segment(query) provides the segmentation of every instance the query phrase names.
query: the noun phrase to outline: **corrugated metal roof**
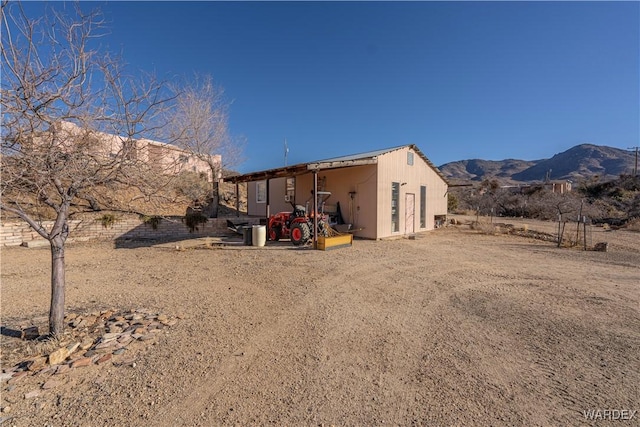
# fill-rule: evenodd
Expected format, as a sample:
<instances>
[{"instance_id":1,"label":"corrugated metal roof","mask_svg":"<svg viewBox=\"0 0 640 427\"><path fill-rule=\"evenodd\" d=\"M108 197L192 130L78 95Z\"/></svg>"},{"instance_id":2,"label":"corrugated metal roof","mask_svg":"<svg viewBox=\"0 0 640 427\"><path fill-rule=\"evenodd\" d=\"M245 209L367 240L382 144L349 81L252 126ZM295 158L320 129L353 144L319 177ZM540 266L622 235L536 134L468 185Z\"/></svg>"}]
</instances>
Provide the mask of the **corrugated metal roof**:
<instances>
[{"instance_id":1,"label":"corrugated metal roof","mask_svg":"<svg viewBox=\"0 0 640 427\"><path fill-rule=\"evenodd\" d=\"M406 147L408 146L406 145L396 147L377 150L362 153L343 156L333 158L325 159L314 161L308 163L324 163L346 161L359 160L376 157L380 155Z\"/></svg>"},{"instance_id":2,"label":"corrugated metal roof","mask_svg":"<svg viewBox=\"0 0 640 427\"><path fill-rule=\"evenodd\" d=\"M414 150L447 184L447 180L441 172L422 152L416 145L412 144L405 145L355 154L326 159L279 168L255 172L227 178L231 182L244 182L288 176L293 176L313 170L353 166L358 164L375 163L378 156L394 151L408 147ZM371 163L366 161L371 159Z\"/></svg>"}]
</instances>

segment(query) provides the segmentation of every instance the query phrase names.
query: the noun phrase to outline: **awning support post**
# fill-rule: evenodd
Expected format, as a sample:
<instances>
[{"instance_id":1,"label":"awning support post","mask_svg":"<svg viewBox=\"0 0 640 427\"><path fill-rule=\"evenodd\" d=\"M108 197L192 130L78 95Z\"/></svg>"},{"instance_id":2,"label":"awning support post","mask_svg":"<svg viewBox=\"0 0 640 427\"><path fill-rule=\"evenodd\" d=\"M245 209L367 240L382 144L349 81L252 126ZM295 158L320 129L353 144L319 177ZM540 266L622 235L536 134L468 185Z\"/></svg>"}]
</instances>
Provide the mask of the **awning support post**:
<instances>
[{"instance_id":1,"label":"awning support post","mask_svg":"<svg viewBox=\"0 0 640 427\"><path fill-rule=\"evenodd\" d=\"M239 207L240 202L239 201L239 184L236 180L235 187L236 205L236 216L238 217L240 216Z\"/></svg>"},{"instance_id":2,"label":"awning support post","mask_svg":"<svg viewBox=\"0 0 640 427\"><path fill-rule=\"evenodd\" d=\"M317 244L318 214L317 200L318 178L318 174L317 170L313 170L313 215L314 219L313 238L313 248L317 250Z\"/></svg>"}]
</instances>

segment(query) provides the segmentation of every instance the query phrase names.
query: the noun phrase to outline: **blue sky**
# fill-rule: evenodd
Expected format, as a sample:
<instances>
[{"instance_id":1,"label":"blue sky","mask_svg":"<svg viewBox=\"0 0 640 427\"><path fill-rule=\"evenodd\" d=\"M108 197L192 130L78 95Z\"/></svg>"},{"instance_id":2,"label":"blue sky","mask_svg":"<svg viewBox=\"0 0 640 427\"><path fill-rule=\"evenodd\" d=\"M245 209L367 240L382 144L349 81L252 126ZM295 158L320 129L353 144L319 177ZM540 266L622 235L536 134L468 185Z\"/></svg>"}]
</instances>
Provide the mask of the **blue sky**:
<instances>
[{"instance_id":1,"label":"blue sky","mask_svg":"<svg viewBox=\"0 0 640 427\"><path fill-rule=\"evenodd\" d=\"M284 165L283 140L288 140L290 164L415 143L436 165L469 158L496 159L544 159L582 142L625 148L640 144L640 2L108 2L83 3L83 8L100 8L109 22L110 34L101 40L108 49L121 52L131 68L152 71L165 78L196 73L211 74L233 102L231 109L231 133L247 137L246 161L234 169L245 173Z\"/></svg>"}]
</instances>

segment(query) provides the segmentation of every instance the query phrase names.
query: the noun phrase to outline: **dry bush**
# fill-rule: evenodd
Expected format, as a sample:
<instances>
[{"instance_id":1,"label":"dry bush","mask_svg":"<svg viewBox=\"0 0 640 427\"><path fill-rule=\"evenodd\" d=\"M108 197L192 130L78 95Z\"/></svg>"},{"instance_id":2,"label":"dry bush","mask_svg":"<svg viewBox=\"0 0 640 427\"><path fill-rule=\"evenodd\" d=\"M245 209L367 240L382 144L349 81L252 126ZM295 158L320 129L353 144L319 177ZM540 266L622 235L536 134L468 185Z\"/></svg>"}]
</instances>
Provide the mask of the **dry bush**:
<instances>
[{"instance_id":1,"label":"dry bush","mask_svg":"<svg viewBox=\"0 0 640 427\"><path fill-rule=\"evenodd\" d=\"M635 231L640 232L640 217L636 218L634 218L628 221L626 225L626 229L630 231Z\"/></svg>"}]
</instances>

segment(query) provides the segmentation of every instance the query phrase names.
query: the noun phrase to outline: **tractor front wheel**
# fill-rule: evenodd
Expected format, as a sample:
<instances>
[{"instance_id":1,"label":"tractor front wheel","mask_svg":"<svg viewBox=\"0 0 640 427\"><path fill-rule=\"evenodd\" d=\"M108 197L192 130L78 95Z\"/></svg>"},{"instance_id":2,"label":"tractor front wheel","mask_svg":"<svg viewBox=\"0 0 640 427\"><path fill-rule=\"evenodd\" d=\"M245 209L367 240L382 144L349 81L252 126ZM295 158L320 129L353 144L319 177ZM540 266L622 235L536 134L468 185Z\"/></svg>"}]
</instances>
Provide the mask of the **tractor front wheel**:
<instances>
[{"instance_id":1,"label":"tractor front wheel","mask_svg":"<svg viewBox=\"0 0 640 427\"><path fill-rule=\"evenodd\" d=\"M278 241L281 239L282 235L281 228L279 227L275 227L275 226L269 229L269 240L272 241Z\"/></svg>"},{"instance_id":2,"label":"tractor front wheel","mask_svg":"<svg viewBox=\"0 0 640 427\"><path fill-rule=\"evenodd\" d=\"M298 245L305 244L309 240L310 236L310 230L307 224L303 223L297 223L292 226L291 232L291 242L296 246L300 246Z\"/></svg>"}]
</instances>

